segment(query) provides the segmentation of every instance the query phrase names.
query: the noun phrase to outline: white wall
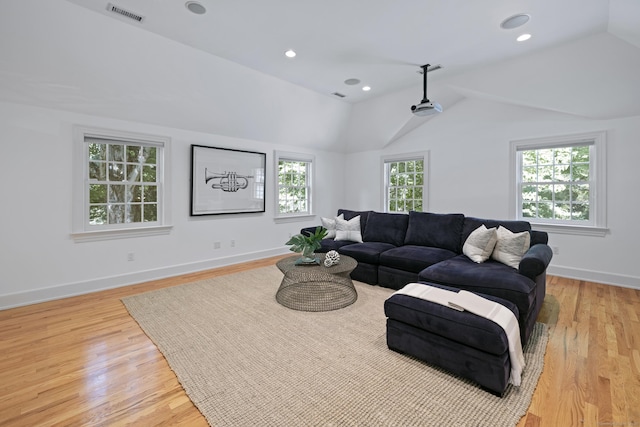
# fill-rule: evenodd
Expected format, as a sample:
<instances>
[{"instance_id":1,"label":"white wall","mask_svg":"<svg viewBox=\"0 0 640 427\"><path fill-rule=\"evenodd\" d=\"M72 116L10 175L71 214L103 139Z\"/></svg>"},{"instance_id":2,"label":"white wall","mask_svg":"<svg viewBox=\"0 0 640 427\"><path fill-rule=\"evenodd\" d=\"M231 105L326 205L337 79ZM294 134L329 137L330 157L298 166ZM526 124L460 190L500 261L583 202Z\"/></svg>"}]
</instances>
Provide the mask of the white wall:
<instances>
[{"instance_id":1,"label":"white wall","mask_svg":"<svg viewBox=\"0 0 640 427\"><path fill-rule=\"evenodd\" d=\"M201 133L8 103L0 103L0 183L3 203L0 212L0 222L3 226L0 250L0 309L8 307L123 285L284 253L289 250L284 244L292 233L298 233L300 228L318 224L319 217L291 222L274 221L273 160L274 149L314 154L316 161L316 200L317 214L331 216L343 203L344 159L343 154ZM171 180L168 184L172 194L173 228L169 235L95 242L75 242L71 237L73 151L72 126L76 124L169 136L171 140ZM267 196L265 213L198 217L189 217L190 171L190 144L198 144L258 151L267 153ZM126 261L129 251L135 254L135 261ZM213 249L216 241L221 242L221 249ZM230 247L231 240L235 240L235 247Z\"/></svg>"},{"instance_id":2,"label":"white wall","mask_svg":"<svg viewBox=\"0 0 640 427\"><path fill-rule=\"evenodd\" d=\"M352 106L205 53L63 1L12 0L0 15L0 186L2 194L0 252L0 308L162 277L287 252L284 244L289 234L318 223L317 218L298 222L275 222L272 215L273 191L268 193L267 213L201 218L189 218L189 146L193 143L267 152L267 168L271 168L274 149L316 155L316 215L333 216L338 208L381 209L380 155L431 150L429 207L434 212L460 212L481 217L506 218L508 214L508 146L510 140L605 129L609 131L608 215L610 232L604 239L553 234L550 241L561 251L553 260L551 272L640 288L640 271L632 250L638 234L631 219L638 210L638 175L633 173L639 154L640 117L599 121L461 97L481 91L468 76L459 76L454 89L447 92L446 83L433 88L435 98L446 106L446 112L424 123L409 114L409 105L419 99L418 88L384 97L370 105ZM71 128L75 124L171 136L173 229L170 235L76 244L71 238L72 145ZM627 76L640 59L640 54L606 35L553 50L552 57L574 65L556 79L562 82L581 72L584 57L616 51L620 54L604 62ZM491 79L512 84L499 92L528 91L528 85L491 69ZM631 91L625 99L637 100L637 76L617 83L613 97L621 98L621 86ZM537 56L518 64L518 69L531 69L530 63L548 64ZM539 82L549 89L547 99L563 94L563 88ZM360 151L346 156L337 152L345 150ZM213 242L220 241L223 248L214 251ZM128 252L134 252L136 261L127 261Z\"/></svg>"},{"instance_id":3,"label":"white wall","mask_svg":"<svg viewBox=\"0 0 640 427\"><path fill-rule=\"evenodd\" d=\"M511 140L604 130L608 131L608 178L607 208L609 233L604 237L576 236L556 233L550 234L550 244L559 248L559 254L554 256L549 272L563 276L640 288L640 264L637 259L637 242L640 235L637 225L637 214L640 210L638 191L640 179L636 172L640 151L640 116L611 120L590 120L564 114L468 98L435 117L382 150L348 154L346 179L350 184L347 189L346 198L353 209L382 209L380 186L382 181L380 159L382 155L430 150L429 211L442 213L457 212L472 216L501 219L509 219L509 144Z\"/></svg>"},{"instance_id":4,"label":"white wall","mask_svg":"<svg viewBox=\"0 0 640 427\"><path fill-rule=\"evenodd\" d=\"M266 213L200 217L189 217L190 144L199 144L267 152L267 179L272 181L274 149L316 155L316 214L330 216L344 201L343 180L344 165L342 137L352 108L349 104L206 53L62 0L9 0L0 15L0 184L2 191L0 265L0 308L93 291L287 252L285 241L302 227L319 223L317 217L291 223L273 220L274 188L267 187ZM174 227L169 235L77 244L71 237L72 177L72 126L77 124L167 136L171 138L171 186ZM129 252L134 252L135 261L126 261ZM214 242L221 242L221 248L214 251Z\"/></svg>"}]
</instances>

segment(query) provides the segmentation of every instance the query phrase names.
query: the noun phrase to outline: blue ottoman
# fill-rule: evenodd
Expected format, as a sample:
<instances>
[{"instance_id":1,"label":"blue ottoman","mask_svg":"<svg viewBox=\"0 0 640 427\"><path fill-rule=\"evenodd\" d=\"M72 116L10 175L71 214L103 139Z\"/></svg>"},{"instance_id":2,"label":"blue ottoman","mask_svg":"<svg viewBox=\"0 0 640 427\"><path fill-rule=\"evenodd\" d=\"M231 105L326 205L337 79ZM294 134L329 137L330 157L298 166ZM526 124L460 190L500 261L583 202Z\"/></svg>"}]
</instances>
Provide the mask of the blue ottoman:
<instances>
[{"instance_id":1,"label":"blue ottoman","mask_svg":"<svg viewBox=\"0 0 640 427\"><path fill-rule=\"evenodd\" d=\"M422 299L406 295L396 294L387 299L383 305L387 318L387 345L392 350L412 356L475 382L497 395L501 397L508 385L511 367L509 355L508 339L503 329L493 321L465 311L459 311ZM493 296L478 294L483 297L501 304L510 309L518 319L518 309L513 303ZM460 290L442 285L424 282L425 284L455 292Z\"/></svg>"}]
</instances>

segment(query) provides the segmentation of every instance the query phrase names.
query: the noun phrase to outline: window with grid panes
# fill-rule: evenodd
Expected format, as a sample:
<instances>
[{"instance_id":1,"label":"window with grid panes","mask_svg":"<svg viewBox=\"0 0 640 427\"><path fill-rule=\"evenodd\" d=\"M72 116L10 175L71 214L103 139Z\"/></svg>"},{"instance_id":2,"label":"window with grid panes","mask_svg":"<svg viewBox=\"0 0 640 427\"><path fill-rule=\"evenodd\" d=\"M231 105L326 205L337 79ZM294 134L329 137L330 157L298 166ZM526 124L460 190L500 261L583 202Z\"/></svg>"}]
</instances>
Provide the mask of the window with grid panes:
<instances>
[{"instance_id":1,"label":"window with grid panes","mask_svg":"<svg viewBox=\"0 0 640 427\"><path fill-rule=\"evenodd\" d=\"M567 221L590 221L590 169L591 145L572 146L520 151L522 165L521 170L521 217L525 218L531 218Z\"/></svg>"},{"instance_id":2,"label":"window with grid panes","mask_svg":"<svg viewBox=\"0 0 640 427\"><path fill-rule=\"evenodd\" d=\"M425 175L424 158L410 158L412 159L390 160L384 161L384 172L385 186L384 190L385 200L385 212L404 212L415 211L422 212L425 208L424 203Z\"/></svg>"},{"instance_id":3,"label":"window with grid panes","mask_svg":"<svg viewBox=\"0 0 640 427\"><path fill-rule=\"evenodd\" d=\"M87 145L88 179L86 183L88 195L88 212L87 223L91 226L115 225L158 222L159 204L158 154L162 147L126 141L120 141L89 137L84 139Z\"/></svg>"},{"instance_id":4,"label":"window with grid panes","mask_svg":"<svg viewBox=\"0 0 640 427\"><path fill-rule=\"evenodd\" d=\"M74 184L74 239L85 240L126 237L134 235L153 234L168 232L168 212L164 203L166 198L163 188L163 182L165 178L165 152L168 146L169 138L126 132L78 127L75 131L76 146L75 151L77 180ZM138 234L131 233L140 230Z\"/></svg>"},{"instance_id":5,"label":"window with grid panes","mask_svg":"<svg viewBox=\"0 0 640 427\"><path fill-rule=\"evenodd\" d=\"M515 166L515 199L516 218L543 225L600 228L605 227L605 206L606 202L605 185L605 132L522 141L512 143Z\"/></svg>"},{"instance_id":6,"label":"window with grid panes","mask_svg":"<svg viewBox=\"0 0 640 427\"><path fill-rule=\"evenodd\" d=\"M277 192L278 196L276 216L303 215L307 215L311 214L312 178L312 171L313 159L304 157L282 156L277 154Z\"/></svg>"}]
</instances>

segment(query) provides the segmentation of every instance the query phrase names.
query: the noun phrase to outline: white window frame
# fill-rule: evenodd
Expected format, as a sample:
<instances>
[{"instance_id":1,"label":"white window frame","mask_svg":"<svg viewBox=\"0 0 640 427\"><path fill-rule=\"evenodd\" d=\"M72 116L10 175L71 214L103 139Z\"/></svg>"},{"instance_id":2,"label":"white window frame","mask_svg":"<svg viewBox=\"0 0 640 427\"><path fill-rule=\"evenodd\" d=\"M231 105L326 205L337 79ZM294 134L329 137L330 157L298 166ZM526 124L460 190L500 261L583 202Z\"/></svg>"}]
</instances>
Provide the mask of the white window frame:
<instances>
[{"instance_id":1,"label":"white window frame","mask_svg":"<svg viewBox=\"0 0 640 427\"><path fill-rule=\"evenodd\" d=\"M598 131L585 133L510 141L510 171L509 212L512 218L530 222L533 228L540 231L593 236L603 236L608 232L606 216L607 209L606 188L606 131ZM590 221L553 220L523 217L521 210L522 201L521 186L522 168L520 151L573 146L577 145L590 145L590 171L589 175L590 193Z\"/></svg>"},{"instance_id":2,"label":"white window frame","mask_svg":"<svg viewBox=\"0 0 640 427\"><path fill-rule=\"evenodd\" d=\"M381 188L382 188L381 199L382 203L381 210L384 212L388 212L388 189L389 181L387 164L389 163L403 161L422 160L424 165L422 190L423 194L422 207L422 212L428 212L429 206L429 180L430 166L429 161L430 153L428 150L423 152L419 152L382 156L381 159L382 183Z\"/></svg>"},{"instance_id":3,"label":"white window frame","mask_svg":"<svg viewBox=\"0 0 640 427\"><path fill-rule=\"evenodd\" d=\"M73 186L72 237L76 242L96 241L156 235L169 234L171 227L171 199L168 187L165 183L169 182L170 170L170 137L160 136L93 127L73 126L73 133ZM158 192L157 196L158 204L158 221L151 223L134 223L98 226L89 224L89 189L88 145L85 138L96 138L148 145L157 147L157 166Z\"/></svg>"},{"instance_id":4,"label":"white window frame","mask_svg":"<svg viewBox=\"0 0 640 427\"><path fill-rule=\"evenodd\" d=\"M315 155L280 151L275 151L274 156L274 217L277 219L301 219L314 216L314 202L315 162ZM279 196L280 192L279 177L279 163L282 161L305 162L309 164L306 177L307 179L307 211L302 212L281 213L279 207Z\"/></svg>"}]
</instances>

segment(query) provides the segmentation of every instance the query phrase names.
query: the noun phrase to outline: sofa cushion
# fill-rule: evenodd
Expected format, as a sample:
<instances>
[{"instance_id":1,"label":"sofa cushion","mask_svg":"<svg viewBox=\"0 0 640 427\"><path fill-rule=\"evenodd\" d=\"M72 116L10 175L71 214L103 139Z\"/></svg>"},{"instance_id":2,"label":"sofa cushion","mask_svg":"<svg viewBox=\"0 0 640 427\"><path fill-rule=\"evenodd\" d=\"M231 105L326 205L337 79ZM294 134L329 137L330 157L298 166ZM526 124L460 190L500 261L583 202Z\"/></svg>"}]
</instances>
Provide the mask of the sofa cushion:
<instances>
[{"instance_id":1,"label":"sofa cushion","mask_svg":"<svg viewBox=\"0 0 640 427\"><path fill-rule=\"evenodd\" d=\"M457 253L461 253L461 235L465 217L461 214L439 214L410 211L409 216L408 226L404 244L411 245L435 247L449 250Z\"/></svg>"},{"instance_id":2,"label":"sofa cushion","mask_svg":"<svg viewBox=\"0 0 640 427\"><path fill-rule=\"evenodd\" d=\"M344 246L338 249L339 253L349 256L353 258L360 263L365 263L377 265L379 264L379 258L381 253L387 250L394 248L392 244L380 242L365 242L363 243L357 243Z\"/></svg>"},{"instance_id":3,"label":"sofa cushion","mask_svg":"<svg viewBox=\"0 0 640 427\"><path fill-rule=\"evenodd\" d=\"M390 243L395 246L402 246L404 242L409 216L405 214L397 214L387 213L371 212L368 217L366 228L363 235L363 241Z\"/></svg>"},{"instance_id":4,"label":"sofa cushion","mask_svg":"<svg viewBox=\"0 0 640 427\"><path fill-rule=\"evenodd\" d=\"M485 219L470 217L465 217L464 220L462 232L461 241L465 242L469 235L480 226L484 224L488 228L496 228L500 226L504 227L512 232L517 233L525 231L531 231L531 226L529 222L523 221L517 221L497 220Z\"/></svg>"},{"instance_id":5,"label":"sofa cushion","mask_svg":"<svg viewBox=\"0 0 640 427\"><path fill-rule=\"evenodd\" d=\"M456 256L456 253L445 249L432 247L411 245L406 245L396 248L390 249L380 254L379 262L381 266L385 266L409 272L418 273L427 267L442 261Z\"/></svg>"},{"instance_id":6,"label":"sofa cushion","mask_svg":"<svg viewBox=\"0 0 640 427\"><path fill-rule=\"evenodd\" d=\"M339 250L341 247L353 244L356 242L348 241L343 241L332 239L324 238L321 243L321 248L315 252L321 253L325 253L331 250Z\"/></svg>"},{"instance_id":7,"label":"sofa cushion","mask_svg":"<svg viewBox=\"0 0 640 427\"><path fill-rule=\"evenodd\" d=\"M522 258L529 248L530 246L530 234L527 230L519 233L514 233L510 231L502 226L499 226L497 232L497 241L494 249L491 258L495 260L511 267L517 269Z\"/></svg>"},{"instance_id":8,"label":"sofa cushion","mask_svg":"<svg viewBox=\"0 0 640 427\"><path fill-rule=\"evenodd\" d=\"M471 233L467 238L463 245L463 254L470 258L473 262L480 263L484 262L490 258L493 252L498 239L497 234L497 230L494 228L487 229L485 225L483 224Z\"/></svg>"},{"instance_id":9,"label":"sofa cushion","mask_svg":"<svg viewBox=\"0 0 640 427\"><path fill-rule=\"evenodd\" d=\"M419 280L422 281L438 283L473 292L492 295L515 303L520 313L521 336L526 333L524 322L528 317L530 311L534 309L536 300L536 283L531 279L521 274L517 270L491 259L482 264L477 264L464 255L459 255L426 268L419 273Z\"/></svg>"}]
</instances>

